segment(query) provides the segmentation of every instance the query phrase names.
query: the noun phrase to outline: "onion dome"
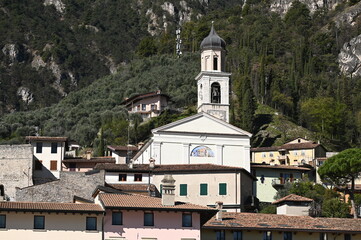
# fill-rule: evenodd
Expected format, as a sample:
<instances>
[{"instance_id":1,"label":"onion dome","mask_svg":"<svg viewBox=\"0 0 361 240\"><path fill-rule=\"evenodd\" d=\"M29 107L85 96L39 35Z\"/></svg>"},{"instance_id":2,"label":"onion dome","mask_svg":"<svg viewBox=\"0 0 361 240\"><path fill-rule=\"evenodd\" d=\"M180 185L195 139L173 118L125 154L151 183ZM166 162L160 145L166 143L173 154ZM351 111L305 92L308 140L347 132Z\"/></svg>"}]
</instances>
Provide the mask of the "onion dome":
<instances>
[{"instance_id":1,"label":"onion dome","mask_svg":"<svg viewBox=\"0 0 361 240\"><path fill-rule=\"evenodd\" d=\"M209 34L206 38L205 37L201 43L200 48L201 50L210 49L225 49L226 44L224 40L220 37L218 35L214 29L213 24L212 22L212 25L211 30Z\"/></svg>"}]
</instances>

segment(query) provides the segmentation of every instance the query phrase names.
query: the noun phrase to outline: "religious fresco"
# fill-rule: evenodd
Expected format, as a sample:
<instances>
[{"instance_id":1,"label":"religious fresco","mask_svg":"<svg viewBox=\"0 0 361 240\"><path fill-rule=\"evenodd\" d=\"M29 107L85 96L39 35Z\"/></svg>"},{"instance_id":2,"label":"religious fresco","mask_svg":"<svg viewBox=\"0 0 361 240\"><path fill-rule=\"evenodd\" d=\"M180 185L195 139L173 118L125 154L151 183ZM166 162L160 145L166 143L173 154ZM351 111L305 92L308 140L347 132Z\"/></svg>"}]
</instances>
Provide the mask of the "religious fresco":
<instances>
[{"instance_id":1,"label":"religious fresco","mask_svg":"<svg viewBox=\"0 0 361 240\"><path fill-rule=\"evenodd\" d=\"M209 147L203 146L199 146L195 148L194 148L191 153L191 156L194 157L214 157L214 153L213 152Z\"/></svg>"}]
</instances>

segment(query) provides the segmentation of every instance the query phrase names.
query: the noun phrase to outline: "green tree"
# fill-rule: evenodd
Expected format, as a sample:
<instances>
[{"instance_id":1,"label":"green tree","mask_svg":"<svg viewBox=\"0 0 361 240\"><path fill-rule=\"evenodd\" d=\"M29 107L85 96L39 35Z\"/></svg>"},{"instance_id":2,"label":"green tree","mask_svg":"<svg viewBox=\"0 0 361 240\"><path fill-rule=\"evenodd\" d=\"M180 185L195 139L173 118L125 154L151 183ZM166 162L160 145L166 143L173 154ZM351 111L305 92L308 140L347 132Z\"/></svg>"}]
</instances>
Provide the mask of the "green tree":
<instances>
[{"instance_id":1,"label":"green tree","mask_svg":"<svg viewBox=\"0 0 361 240\"><path fill-rule=\"evenodd\" d=\"M322 205L322 216L326 217L337 218L346 218L349 214L349 205L346 203L337 198L332 198L324 201Z\"/></svg>"},{"instance_id":2,"label":"green tree","mask_svg":"<svg viewBox=\"0 0 361 240\"><path fill-rule=\"evenodd\" d=\"M357 216L354 200L355 184L355 180L359 177L361 170L361 148L354 148L345 150L334 156L330 158L319 168L318 172L322 180L327 183L331 183L339 188L343 188L346 187L346 192L350 193L350 199L355 219ZM346 184L351 184L351 188L349 189Z\"/></svg>"}]
</instances>

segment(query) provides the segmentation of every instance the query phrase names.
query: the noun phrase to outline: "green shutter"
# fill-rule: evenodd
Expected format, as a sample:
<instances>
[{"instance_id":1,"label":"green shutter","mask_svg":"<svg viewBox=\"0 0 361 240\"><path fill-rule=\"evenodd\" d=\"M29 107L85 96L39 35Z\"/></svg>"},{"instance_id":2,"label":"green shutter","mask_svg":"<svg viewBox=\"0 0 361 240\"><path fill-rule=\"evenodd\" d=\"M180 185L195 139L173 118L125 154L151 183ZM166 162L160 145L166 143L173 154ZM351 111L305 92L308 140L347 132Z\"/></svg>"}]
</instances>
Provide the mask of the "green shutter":
<instances>
[{"instance_id":1,"label":"green shutter","mask_svg":"<svg viewBox=\"0 0 361 240\"><path fill-rule=\"evenodd\" d=\"M208 195L208 185L206 184L200 184L200 195Z\"/></svg>"},{"instance_id":2,"label":"green shutter","mask_svg":"<svg viewBox=\"0 0 361 240\"><path fill-rule=\"evenodd\" d=\"M180 196L187 196L187 184L180 184Z\"/></svg>"},{"instance_id":3,"label":"green shutter","mask_svg":"<svg viewBox=\"0 0 361 240\"><path fill-rule=\"evenodd\" d=\"M219 183L219 195L227 195L227 184L225 183Z\"/></svg>"},{"instance_id":4,"label":"green shutter","mask_svg":"<svg viewBox=\"0 0 361 240\"><path fill-rule=\"evenodd\" d=\"M160 185L160 195L162 195L163 194L162 189L163 189L163 185L161 183Z\"/></svg>"}]
</instances>

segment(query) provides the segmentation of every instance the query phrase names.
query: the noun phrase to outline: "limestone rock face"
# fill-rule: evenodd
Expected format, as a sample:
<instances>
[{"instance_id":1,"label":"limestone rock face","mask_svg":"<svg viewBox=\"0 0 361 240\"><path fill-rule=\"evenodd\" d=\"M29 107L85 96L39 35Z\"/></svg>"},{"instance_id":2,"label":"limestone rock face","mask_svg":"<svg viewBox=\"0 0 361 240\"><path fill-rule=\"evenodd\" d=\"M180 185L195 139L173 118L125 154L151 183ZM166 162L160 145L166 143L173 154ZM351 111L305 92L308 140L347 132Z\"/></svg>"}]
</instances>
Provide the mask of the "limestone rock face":
<instances>
[{"instance_id":1,"label":"limestone rock face","mask_svg":"<svg viewBox=\"0 0 361 240\"><path fill-rule=\"evenodd\" d=\"M7 56L9 57L7 58L9 58L11 62L15 62L18 58L19 53L19 49L17 48L15 44L6 44L2 49L3 54Z\"/></svg>"},{"instance_id":2,"label":"limestone rock face","mask_svg":"<svg viewBox=\"0 0 361 240\"><path fill-rule=\"evenodd\" d=\"M354 77L355 76L361 76L361 35L358 36L345 43L338 56L339 67L341 72L346 75Z\"/></svg>"},{"instance_id":3,"label":"limestone rock face","mask_svg":"<svg viewBox=\"0 0 361 240\"><path fill-rule=\"evenodd\" d=\"M52 5L54 5L57 11L61 13L63 13L65 9L65 7L64 3L60 0L45 0L44 3L45 6Z\"/></svg>"},{"instance_id":4,"label":"limestone rock face","mask_svg":"<svg viewBox=\"0 0 361 240\"><path fill-rule=\"evenodd\" d=\"M24 87L20 87L17 92L17 93L26 104L31 104L29 103L33 102L34 98L33 97L33 93L31 92L29 88Z\"/></svg>"},{"instance_id":5,"label":"limestone rock face","mask_svg":"<svg viewBox=\"0 0 361 240\"><path fill-rule=\"evenodd\" d=\"M356 4L355 5L348 8L347 9L336 16L334 21L335 21L336 26L339 27L345 24L355 25L355 19L360 15L361 11L361 2L360 2Z\"/></svg>"},{"instance_id":6,"label":"limestone rock face","mask_svg":"<svg viewBox=\"0 0 361 240\"><path fill-rule=\"evenodd\" d=\"M301 0L299 1L307 5L311 13L313 13L317 10L323 8L332 9L338 4L342 2L344 2L344 0ZM274 12L276 12L283 16L285 15L290 8L294 0L273 0L271 3L270 10Z\"/></svg>"}]
</instances>

